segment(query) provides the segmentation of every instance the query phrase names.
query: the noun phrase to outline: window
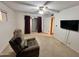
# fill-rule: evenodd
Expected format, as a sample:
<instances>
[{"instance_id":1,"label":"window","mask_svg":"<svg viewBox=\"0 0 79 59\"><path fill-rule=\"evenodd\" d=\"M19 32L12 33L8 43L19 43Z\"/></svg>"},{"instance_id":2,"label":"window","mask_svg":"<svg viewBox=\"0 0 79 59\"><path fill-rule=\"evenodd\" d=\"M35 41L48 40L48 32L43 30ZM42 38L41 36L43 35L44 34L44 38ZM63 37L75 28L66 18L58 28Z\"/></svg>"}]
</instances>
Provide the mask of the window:
<instances>
[{"instance_id":1,"label":"window","mask_svg":"<svg viewBox=\"0 0 79 59\"><path fill-rule=\"evenodd\" d=\"M2 12L0 10L0 21L2 21Z\"/></svg>"},{"instance_id":2,"label":"window","mask_svg":"<svg viewBox=\"0 0 79 59\"><path fill-rule=\"evenodd\" d=\"M7 13L4 11L0 10L0 21L6 22L5 21L7 20Z\"/></svg>"}]
</instances>

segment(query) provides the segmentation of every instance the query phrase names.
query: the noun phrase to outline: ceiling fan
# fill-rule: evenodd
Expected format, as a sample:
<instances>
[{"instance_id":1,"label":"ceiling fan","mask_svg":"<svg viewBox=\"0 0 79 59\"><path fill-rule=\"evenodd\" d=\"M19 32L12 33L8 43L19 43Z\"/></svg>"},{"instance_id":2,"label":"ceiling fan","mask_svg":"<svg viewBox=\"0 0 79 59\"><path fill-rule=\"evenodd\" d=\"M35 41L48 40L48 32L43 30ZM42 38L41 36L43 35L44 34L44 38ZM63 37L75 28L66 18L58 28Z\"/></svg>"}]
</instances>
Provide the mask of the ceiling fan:
<instances>
[{"instance_id":1,"label":"ceiling fan","mask_svg":"<svg viewBox=\"0 0 79 59\"><path fill-rule=\"evenodd\" d=\"M28 6L35 7L36 7L37 10L34 12L38 12L40 14L44 14L45 11L52 12L57 12L58 14L59 10L52 9L46 6L48 5L52 2L50 1L46 1L42 6L38 6L30 3L26 3L17 1L17 3L23 4Z\"/></svg>"},{"instance_id":2,"label":"ceiling fan","mask_svg":"<svg viewBox=\"0 0 79 59\"><path fill-rule=\"evenodd\" d=\"M39 9L39 13L42 14L47 10L47 11L56 12L60 12L58 10L52 9L51 9L45 5L47 5L52 1L46 1L43 6L40 6Z\"/></svg>"}]
</instances>

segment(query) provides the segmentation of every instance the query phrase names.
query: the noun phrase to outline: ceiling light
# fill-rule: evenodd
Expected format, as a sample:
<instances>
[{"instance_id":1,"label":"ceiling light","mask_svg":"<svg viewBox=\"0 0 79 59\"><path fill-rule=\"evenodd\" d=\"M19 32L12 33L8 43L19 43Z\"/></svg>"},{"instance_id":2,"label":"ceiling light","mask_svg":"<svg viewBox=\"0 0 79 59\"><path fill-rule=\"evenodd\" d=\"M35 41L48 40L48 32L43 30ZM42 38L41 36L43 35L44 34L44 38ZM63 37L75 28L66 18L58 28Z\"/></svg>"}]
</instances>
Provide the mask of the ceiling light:
<instances>
[{"instance_id":1,"label":"ceiling light","mask_svg":"<svg viewBox=\"0 0 79 59\"><path fill-rule=\"evenodd\" d=\"M45 12L47 7L45 6L44 6L43 9Z\"/></svg>"},{"instance_id":2,"label":"ceiling light","mask_svg":"<svg viewBox=\"0 0 79 59\"><path fill-rule=\"evenodd\" d=\"M38 10L39 10L39 7L35 8Z\"/></svg>"},{"instance_id":3,"label":"ceiling light","mask_svg":"<svg viewBox=\"0 0 79 59\"><path fill-rule=\"evenodd\" d=\"M42 14L46 11L47 7L45 6L40 6L39 9L39 14ZM37 7L37 9L38 9L38 8Z\"/></svg>"},{"instance_id":4,"label":"ceiling light","mask_svg":"<svg viewBox=\"0 0 79 59\"><path fill-rule=\"evenodd\" d=\"M43 14L44 13L43 10L39 10L39 14Z\"/></svg>"}]
</instances>

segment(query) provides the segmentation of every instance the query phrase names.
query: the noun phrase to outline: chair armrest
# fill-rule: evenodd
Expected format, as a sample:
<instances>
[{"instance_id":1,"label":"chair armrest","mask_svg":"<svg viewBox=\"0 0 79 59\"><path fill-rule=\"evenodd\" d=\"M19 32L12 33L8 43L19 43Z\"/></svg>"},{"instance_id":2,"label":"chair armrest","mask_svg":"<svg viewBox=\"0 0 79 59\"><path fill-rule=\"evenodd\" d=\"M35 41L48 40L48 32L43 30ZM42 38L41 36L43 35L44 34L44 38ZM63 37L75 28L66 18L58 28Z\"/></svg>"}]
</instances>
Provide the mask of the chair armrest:
<instances>
[{"instance_id":1,"label":"chair armrest","mask_svg":"<svg viewBox=\"0 0 79 59\"><path fill-rule=\"evenodd\" d=\"M39 55L39 46L35 45L36 46L31 46L27 48L26 48L23 50L18 54L17 55L17 56L26 57L38 57Z\"/></svg>"},{"instance_id":2,"label":"chair armrest","mask_svg":"<svg viewBox=\"0 0 79 59\"><path fill-rule=\"evenodd\" d=\"M37 46L31 46L23 50L24 51L29 51L34 50L40 47L36 45Z\"/></svg>"}]
</instances>

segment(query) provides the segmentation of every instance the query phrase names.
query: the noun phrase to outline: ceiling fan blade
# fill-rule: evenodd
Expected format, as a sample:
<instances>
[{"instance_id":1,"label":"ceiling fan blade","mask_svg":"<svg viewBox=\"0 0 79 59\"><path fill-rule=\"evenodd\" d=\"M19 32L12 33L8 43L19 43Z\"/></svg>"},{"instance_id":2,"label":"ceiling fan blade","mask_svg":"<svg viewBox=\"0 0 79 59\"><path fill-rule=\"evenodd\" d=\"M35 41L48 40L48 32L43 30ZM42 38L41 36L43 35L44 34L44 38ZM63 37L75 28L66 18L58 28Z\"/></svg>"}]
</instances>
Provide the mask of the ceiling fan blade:
<instances>
[{"instance_id":1,"label":"ceiling fan blade","mask_svg":"<svg viewBox=\"0 0 79 59\"><path fill-rule=\"evenodd\" d=\"M36 5L28 3L26 3L19 1L14 1L17 3L30 6L33 7L38 7Z\"/></svg>"},{"instance_id":2,"label":"ceiling fan blade","mask_svg":"<svg viewBox=\"0 0 79 59\"><path fill-rule=\"evenodd\" d=\"M48 10L53 12L57 12L57 13L61 11L58 10L47 8Z\"/></svg>"},{"instance_id":3,"label":"ceiling fan blade","mask_svg":"<svg viewBox=\"0 0 79 59\"><path fill-rule=\"evenodd\" d=\"M53 1L46 1L44 4L44 6L49 4Z\"/></svg>"}]
</instances>

